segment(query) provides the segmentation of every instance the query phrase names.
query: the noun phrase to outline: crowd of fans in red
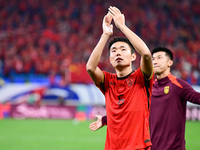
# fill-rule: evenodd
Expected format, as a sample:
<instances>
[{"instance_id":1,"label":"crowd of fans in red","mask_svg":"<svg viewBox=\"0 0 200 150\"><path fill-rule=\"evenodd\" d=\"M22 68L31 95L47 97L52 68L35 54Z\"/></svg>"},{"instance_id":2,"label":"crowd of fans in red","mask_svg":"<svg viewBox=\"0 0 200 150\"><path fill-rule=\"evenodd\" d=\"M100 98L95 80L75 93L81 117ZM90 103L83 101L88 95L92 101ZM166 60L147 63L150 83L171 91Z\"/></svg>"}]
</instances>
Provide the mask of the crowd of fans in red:
<instances>
[{"instance_id":1,"label":"crowd of fans in red","mask_svg":"<svg viewBox=\"0 0 200 150\"><path fill-rule=\"evenodd\" d=\"M173 51L175 56L172 71L174 75L187 81L191 84L196 84L200 85L200 11L200 0L194 0L191 1L187 0L176 1L172 0L128 0L126 1L112 0L107 1L105 0L29 0L0 0L0 72L1 76L8 78L22 74L43 75L47 76L56 75L62 76L66 73L66 69L70 70L71 64L85 64L94 47L97 43L102 32L102 19L107 12L110 5L118 7L125 15L127 25L138 35L143 39L148 46L150 50L158 46L163 46L167 47ZM113 71L108 59L108 50L105 50L99 66L104 70ZM119 30L114 27L114 36L123 36ZM135 69L139 67L139 58L134 64Z\"/></svg>"}]
</instances>

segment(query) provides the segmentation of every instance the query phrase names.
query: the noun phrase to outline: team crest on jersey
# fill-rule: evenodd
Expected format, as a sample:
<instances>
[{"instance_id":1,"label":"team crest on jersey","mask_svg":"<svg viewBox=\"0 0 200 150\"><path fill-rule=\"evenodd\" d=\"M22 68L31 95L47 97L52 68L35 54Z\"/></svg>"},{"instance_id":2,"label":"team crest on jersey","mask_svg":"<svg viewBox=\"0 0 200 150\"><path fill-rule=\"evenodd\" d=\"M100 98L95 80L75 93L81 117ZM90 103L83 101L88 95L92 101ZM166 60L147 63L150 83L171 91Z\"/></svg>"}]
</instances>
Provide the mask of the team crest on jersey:
<instances>
[{"instance_id":1,"label":"team crest on jersey","mask_svg":"<svg viewBox=\"0 0 200 150\"><path fill-rule=\"evenodd\" d=\"M169 93L169 86L165 86L167 87L164 87L164 93L167 94Z\"/></svg>"},{"instance_id":2,"label":"team crest on jersey","mask_svg":"<svg viewBox=\"0 0 200 150\"><path fill-rule=\"evenodd\" d=\"M126 81L128 86L131 87L133 85L134 81L134 79L132 78L128 78Z\"/></svg>"}]
</instances>

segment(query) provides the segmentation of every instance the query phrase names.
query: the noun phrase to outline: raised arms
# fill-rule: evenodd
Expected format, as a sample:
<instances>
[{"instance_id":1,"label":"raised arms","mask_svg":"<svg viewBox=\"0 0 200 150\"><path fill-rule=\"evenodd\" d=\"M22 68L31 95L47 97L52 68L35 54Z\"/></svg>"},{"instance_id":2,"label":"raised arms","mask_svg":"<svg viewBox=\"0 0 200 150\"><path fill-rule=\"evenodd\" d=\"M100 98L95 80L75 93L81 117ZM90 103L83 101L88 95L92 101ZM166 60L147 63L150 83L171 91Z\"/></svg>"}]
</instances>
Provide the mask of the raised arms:
<instances>
[{"instance_id":1,"label":"raised arms","mask_svg":"<svg viewBox=\"0 0 200 150\"><path fill-rule=\"evenodd\" d=\"M149 78L152 73L153 68L152 59L151 53L147 46L142 40L140 37L139 37L133 32L125 25L125 18L123 14L122 14L118 8L114 7L109 7L109 12L111 15L117 28L120 29L129 40L132 44L137 52L141 55L141 61L140 65L142 70L145 74Z\"/></svg>"}]
</instances>

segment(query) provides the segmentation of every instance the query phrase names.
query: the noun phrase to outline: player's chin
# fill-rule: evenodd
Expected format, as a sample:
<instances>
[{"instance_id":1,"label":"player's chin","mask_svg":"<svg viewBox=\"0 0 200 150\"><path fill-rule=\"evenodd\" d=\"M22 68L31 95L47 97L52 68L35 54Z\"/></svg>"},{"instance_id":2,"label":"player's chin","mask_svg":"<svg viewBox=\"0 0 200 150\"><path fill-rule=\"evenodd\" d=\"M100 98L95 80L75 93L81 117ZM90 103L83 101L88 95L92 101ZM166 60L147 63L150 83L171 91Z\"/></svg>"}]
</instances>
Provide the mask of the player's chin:
<instances>
[{"instance_id":1,"label":"player's chin","mask_svg":"<svg viewBox=\"0 0 200 150\"><path fill-rule=\"evenodd\" d=\"M160 75L161 73L159 70L155 69L154 70L154 74L156 75Z\"/></svg>"},{"instance_id":2,"label":"player's chin","mask_svg":"<svg viewBox=\"0 0 200 150\"><path fill-rule=\"evenodd\" d=\"M116 63L115 61L115 67L125 67L129 65L121 61L117 61Z\"/></svg>"},{"instance_id":3,"label":"player's chin","mask_svg":"<svg viewBox=\"0 0 200 150\"><path fill-rule=\"evenodd\" d=\"M119 63L116 64L112 67L119 69L124 67L124 65Z\"/></svg>"}]
</instances>

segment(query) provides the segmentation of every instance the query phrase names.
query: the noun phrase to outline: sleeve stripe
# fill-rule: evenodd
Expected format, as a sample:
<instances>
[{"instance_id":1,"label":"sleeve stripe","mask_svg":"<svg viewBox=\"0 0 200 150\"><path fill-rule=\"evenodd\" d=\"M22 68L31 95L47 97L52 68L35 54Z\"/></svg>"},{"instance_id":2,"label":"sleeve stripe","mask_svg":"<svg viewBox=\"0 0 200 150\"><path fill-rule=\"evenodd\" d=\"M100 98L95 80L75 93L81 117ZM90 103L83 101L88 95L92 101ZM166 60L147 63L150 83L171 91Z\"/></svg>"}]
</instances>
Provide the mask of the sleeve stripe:
<instances>
[{"instance_id":1,"label":"sleeve stripe","mask_svg":"<svg viewBox=\"0 0 200 150\"><path fill-rule=\"evenodd\" d=\"M146 80L150 80L153 76L154 72L154 66L152 70L150 77ZM144 77L146 78L146 76L144 72L142 70L140 66L140 69Z\"/></svg>"},{"instance_id":2,"label":"sleeve stripe","mask_svg":"<svg viewBox=\"0 0 200 150\"><path fill-rule=\"evenodd\" d=\"M169 74L168 77L171 82L177 86L181 88L183 88L181 84L177 81L176 77L171 74Z\"/></svg>"}]
</instances>

